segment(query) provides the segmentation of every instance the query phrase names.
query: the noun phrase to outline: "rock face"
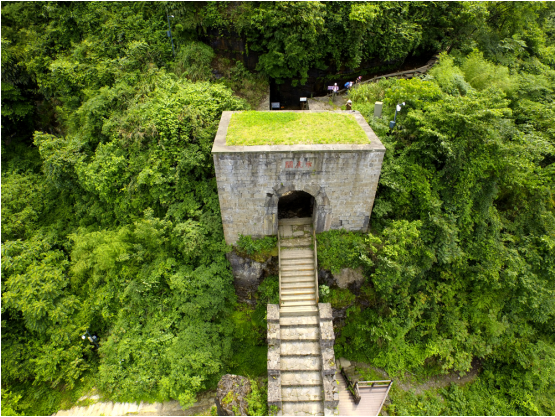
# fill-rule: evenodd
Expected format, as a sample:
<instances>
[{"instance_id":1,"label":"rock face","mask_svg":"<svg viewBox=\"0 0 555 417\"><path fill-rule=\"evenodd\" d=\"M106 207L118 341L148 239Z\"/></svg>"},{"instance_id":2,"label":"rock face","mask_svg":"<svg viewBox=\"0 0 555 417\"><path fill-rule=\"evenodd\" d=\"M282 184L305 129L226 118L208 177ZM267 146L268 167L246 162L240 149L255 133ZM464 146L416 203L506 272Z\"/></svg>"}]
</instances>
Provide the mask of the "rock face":
<instances>
[{"instance_id":1,"label":"rock face","mask_svg":"<svg viewBox=\"0 0 555 417\"><path fill-rule=\"evenodd\" d=\"M231 265L234 278L234 284L239 303L240 302L256 305L256 301L254 297L259 285L264 278L269 275L278 275L277 257L272 257L263 263L257 262L252 259L241 257L234 251L227 254L226 256Z\"/></svg>"},{"instance_id":2,"label":"rock face","mask_svg":"<svg viewBox=\"0 0 555 417\"><path fill-rule=\"evenodd\" d=\"M333 274L329 271L325 269L319 269L318 272L318 285L325 285L329 287L336 285L336 281L334 278Z\"/></svg>"},{"instance_id":3,"label":"rock face","mask_svg":"<svg viewBox=\"0 0 555 417\"><path fill-rule=\"evenodd\" d=\"M344 268L337 274L333 274L329 271L321 268L318 272L319 285L325 285L329 287L336 286L344 289L348 288L352 291L357 291L365 281L365 279L361 268L354 269L348 268Z\"/></svg>"},{"instance_id":4,"label":"rock face","mask_svg":"<svg viewBox=\"0 0 555 417\"><path fill-rule=\"evenodd\" d=\"M339 288L349 288L353 289L354 286L357 290L364 282L365 278L363 274L361 268L353 269L347 268L343 268L339 274L335 274L334 278Z\"/></svg>"},{"instance_id":5,"label":"rock face","mask_svg":"<svg viewBox=\"0 0 555 417\"><path fill-rule=\"evenodd\" d=\"M251 392L251 386L249 380L246 378L241 376L225 374L218 383L216 396L215 400L218 413L219 416L228 416L247 415L247 408L248 404L245 397Z\"/></svg>"}]
</instances>

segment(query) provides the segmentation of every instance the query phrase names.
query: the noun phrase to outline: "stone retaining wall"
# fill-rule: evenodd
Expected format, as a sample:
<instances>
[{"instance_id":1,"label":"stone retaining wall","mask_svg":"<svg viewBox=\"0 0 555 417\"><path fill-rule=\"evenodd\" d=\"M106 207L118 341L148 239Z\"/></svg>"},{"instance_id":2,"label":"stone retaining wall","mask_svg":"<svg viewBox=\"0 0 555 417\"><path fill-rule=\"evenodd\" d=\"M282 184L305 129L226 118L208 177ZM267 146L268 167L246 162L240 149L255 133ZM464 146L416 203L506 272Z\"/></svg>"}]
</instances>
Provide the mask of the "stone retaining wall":
<instances>
[{"instance_id":1,"label":"stone retaining wall","mask_svg":"<svg viewBox=\"0 0 555 417\"><path fill-rule=\"evenodd\" d=\"M276 406L278 410L282 410L281 379L281 363L280 359L281 347L281 335L279 319L280 315L279 310L279 305L275 304L268 304L267 309L267 326L268 332L267 336L268 346L267 369L268 375L268 407Z\"/></svg>"},{"instance_id":2,"label":"stone retaining wall","mask_svg":"<svg viewBox=\"0 0 555 417\"><path fill-rule=\"evenodd\" d=\"M322 376L324 396L324 406L328 413L333 412L338 405L339 401L338 385L336 379L337 367L334 352L334 343L335 337L333 327L333 319L331 303L318 303L319 314L320 334L320 342L322 366Z\"/></svg>"}]
</instances>

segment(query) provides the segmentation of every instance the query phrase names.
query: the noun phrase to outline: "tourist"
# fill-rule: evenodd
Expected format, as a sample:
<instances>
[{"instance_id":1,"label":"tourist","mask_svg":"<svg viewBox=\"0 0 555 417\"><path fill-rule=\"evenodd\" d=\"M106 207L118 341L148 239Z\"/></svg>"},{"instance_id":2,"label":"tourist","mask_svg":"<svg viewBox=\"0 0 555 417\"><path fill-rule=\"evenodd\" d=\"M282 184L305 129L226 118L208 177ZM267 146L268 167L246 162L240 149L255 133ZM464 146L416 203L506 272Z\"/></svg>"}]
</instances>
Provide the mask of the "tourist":
<instances>
[{"instance_id":1,"label":"tourist","mask_svg":"<svg viewBox=\"0 0 555 417\"><path fill-rule=\"evenodd\" d=\"M352 110L352 101L349 99L346 104L346 110Z\"/></svg>"}]
</instances>

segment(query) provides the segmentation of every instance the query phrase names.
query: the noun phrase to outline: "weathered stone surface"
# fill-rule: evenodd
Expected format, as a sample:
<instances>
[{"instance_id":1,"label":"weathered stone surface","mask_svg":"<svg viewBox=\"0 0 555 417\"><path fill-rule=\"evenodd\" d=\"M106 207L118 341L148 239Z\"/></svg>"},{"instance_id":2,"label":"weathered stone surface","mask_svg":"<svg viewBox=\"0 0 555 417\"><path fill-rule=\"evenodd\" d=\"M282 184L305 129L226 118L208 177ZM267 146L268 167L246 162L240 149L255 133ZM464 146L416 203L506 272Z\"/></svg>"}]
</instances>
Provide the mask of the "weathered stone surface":
<instances>
[{"instance_id":1,"label":"weathered stone surface","mask_svg":"<svg viewBox=\"0 0 555 417\"><path fill-rule=\"evenodd\" d=\"M300 371L296 372L281 372L281 380L282 386L295 385L293 386L310 385L316 385L321 386L322 381L322 377L319 371Z\"/></svg>"},{"instance_id":2,"label":"weathered stone surface","mask_svg":"<svg viewBox=\"0 0 555 417\"><path fill-rule=\"evenodd\" d=\"M269 375L268 380L268 405L271 406L273 405L281 409L282 394L281 389L281 375Z\"/></svg>"},{"instance_id":3,"label":"weathered stone surface","mask_svg":"<svg viewBox=\"0 0 555 417\"><path fill-rule=\"evenodd\" d=\"M281 340L302 340L319 341L319 330L317 326L312 326L308 327L302 326L296 327L285 327L281 328Z\"/></svg>"},{"instance_id":4,"label":"weathered stone surface","mask_svg":"<svg viewBox=\"0 0 555 417\"><path fill-rule=\"evenodd\" d=\"M332 308L330 303L319 303L318 305L319 313L319 317L321 321L324 320L332 320L333 316Z\"/></svg>"},{"instance_id":5,"label":"weathered stone surface","mask_svg":"<svg viewBox=\"0 0 555 417\"><path fill-rule=\"evenodd\" d=\"M279 347L281 342L281 332L279 322L268 322L267 325L267 335L268 345L270 346L274 346Z\"/></svg>"},{"instance_id":6,"label":"weathered stone surface","mask_svg":"<svg viewBox=\"0 0 555 417\"><path fill-rule=\"evenodd\" d=\"M239 301L254 305L256 303L254 296L263 277L264 268L266 263L260 263L248 258L244 258L233 252L229 252L226 256L231 266L234 277L234 286Z\"/></svg>"},{"instance_id":7,"label":"weathered stone surface","mask_svg":"<svg viewBox=\"0 0 555 417\"><path fill-rule=\"evenodd\" d=\"M317 386L301 386L299 387L282 387L282 397L283 401L318 401L323 400L322 392L321 387Z\"/></svg>"},{"instance_id":8,"label":"weathered stone surface","mask_svg":"<svg viewBox=\"0 0 555 417\"><path fill-rule=\"evenodd\" d=\"M335 337L333 326L332 322L328 320L320 322L320 342L321 348L333 348Z\"/></svg>"},{"instance_id":9,"label":"weathered stone surface","mask_svg":"<svg viewBox=\"0 0 555 417\"><path fill-rule=\"evenodd\" d=\"M305 191L315 198L314 224L317 233L332 229L367 230L385 149L359 112L351 112L368 136L368 143L356 145L340 144L314 145L242 146L226 146L227 129L232 113L224 111L212 150L216 174L219 199L225 238L228 244L235 243L240 233L257 237L277 234L277 215L279 198L288 191Z\"/></svg>"},{"instance_id":10,"label":"weathered stone surface","mask_svg":"<svg viewBox=\"0 0 555 417\"><path fill-rule=\"evenodd\" d=\"M267 367L268 375L279 375L281 368L281 355L280 350L281 350L279 346L269 346L268 350L267 363Z\"/></svg>"},{"instance_id":11,"label":"weathered stone surface","mask_svg":"<svg viewBox=\"0 0 555 417\"><path fill-rule=\"evenodd\" d=\"M341 366L341 368L347 368L351 366L351 362L348 360L342 357L339 359L339 363Z\"/></svg>"},{"instance_id":12,"label":"weathered stone surface","mask_svg":"<svg viewBox=\"0 0 555 417\"><path fill-rule=\"evenodd\" d=\"M312 416L323 415L323 405L321 401L313 401L309 402L283 402L283 415L288 416L302 416L300 415Z\"/></svg>"},{"instance_id":13,"label":"weathered stone surface","mask_svg":"<svg viewBox=\"0 0 555 417\"><path fill-rule=\"evenodd\" d=\"M339 402L338 385L336 381L336 377L334 373L330 375L325 375L323 378L323 386L325 407L329 408L333 408L337 407Z\"/></svg>"},{"instance_id":14,"label":"weathered stone surface","mask_svg":"<svg viewBox=\"0 0 555 417\"><path fill-rule=\"evenodd\" d=\"M336 371L336 362L334 354L333 348L326 348L322 350L321 354L322 358L322 373L325 377L325 375L335 375Z\"/></svg>"},{"instance_id":15,"label":"weathered stone surface","mask_svg":"<svg viewBox=\"0 0 555 417\"><path fill-rule=\"evenodd\" d=\"M297 356L310 355L318 355L320 352L320 346L318 342L314 341L286 341L282 340L281 345L281 355L293 355Z\"/></svg>"},{"instance_id":16,"label":"weathered stone surface","mask_svg":"<svg viewBox=\"0 0 555 417\"><path fill-rule=\"evenodd\" d=\"M313 371L321 369L321 358L318 356L285 356L281 358L281 371Z\"/></svg>"},{"instance_id":17,"label":"weathered stone surface","mask_svg":"<svg viewBox=\"0 0 555 417\"><path fill-rule=\"evenodd\" d=\"M278 304L268 304L267 307L267 322L280 322L279 306Z\"/></svg>"},{"instance_id":18,"label":"weathered stone surface","mask_svg":"<svg viewBox=\"0 0 555 417\"><path fill-rule=\"evenodd\" d=\"M341 269L340 273L333 275L335 281L338 287L346 289L347 288L359 288L363 284L366 279L362 272L362 268L353 269L349 268Z\"/></svg>"},{"instance_id":19,"label":"weathered stone surface","mask_svg":"<svg viewBox=\"0 0 555 417\"><path fill-rule=\"evenodd\" d=\"M221 379L218 384L215 402L218 410L218 415L223 416L246 415L248 403L245 398L251 391L250 383L248 379L241 376L226 374ZM234 413L234 408L238 412Z\"/></svg>"},{"instance_id":20,"label":"weathered stone surface","mask_svg":"<svg viewBox=\"0 0 555 417\"><path fill-rule=\"evenodd\" d=\"M333 274L329 271L325 269L319 269L318 272L318 282L319 286L322 285L327 285L325 286L331 287L338 284L337 283Z\"/></svg>"},{"instance_id":21,"label":"weathered stone surface","mask_svg":"<svg viewBox=\"0 0 555 417\"><path fill-rule=\"evenodd\" d=\"M317 316L287 316L285 317L280 317L280 326L306 325L319 325L319 320Z\"/></svg>"}]
</instances>

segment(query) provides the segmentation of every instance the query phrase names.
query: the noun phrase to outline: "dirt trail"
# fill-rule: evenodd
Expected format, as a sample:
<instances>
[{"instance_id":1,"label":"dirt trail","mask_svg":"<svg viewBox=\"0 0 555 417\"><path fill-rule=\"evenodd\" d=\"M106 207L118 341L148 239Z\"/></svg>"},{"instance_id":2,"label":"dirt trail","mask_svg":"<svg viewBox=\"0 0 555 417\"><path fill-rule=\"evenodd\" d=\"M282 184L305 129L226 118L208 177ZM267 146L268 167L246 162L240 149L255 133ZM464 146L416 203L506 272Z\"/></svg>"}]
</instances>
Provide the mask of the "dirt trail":
<instances>
[{"instance_id":1,"label":"dirt trail","mask_svg":"<svg viewBox=\"0 0 555 417\"><path fill-rule=\"evenodd\" d=\"M450 374L432 377L425 382L420 384L415 384L410 381L410 375L406 375L409 382L403 382L398 379L389 377L389 376L383 369L377 368L365 363L357 362L351 362L351 364L358 368L365 368L370 369L382 375L386 379L393 379L395 384L405 391L412 391L417 395L421 394L425 391L434 388L445 388L454 383L458 385L464 385L475 380L480 373L481 367L478 363L474 364L470 371L466 375L462 376L457 372L450 373Z\"/></svg>"},{"instance_id":2,"label":"dirt trail","mask_svg":"<svg viewBox=\"0 0 555 417\"><path fill-rule=\"evenodd\" d=\"M82 406L75 406L68 410L60 410L53 416L158 416L177 416L210 415L210 408L215 405L215 391L209 391L198 395L196 403L191 407L186 409L182 409L178 401L159 402L155 403L136 402L132 403L104 402L99 401L100 397L96 395L83 396L77 403L89 404Z\"/></svg>"}]
</instances>

